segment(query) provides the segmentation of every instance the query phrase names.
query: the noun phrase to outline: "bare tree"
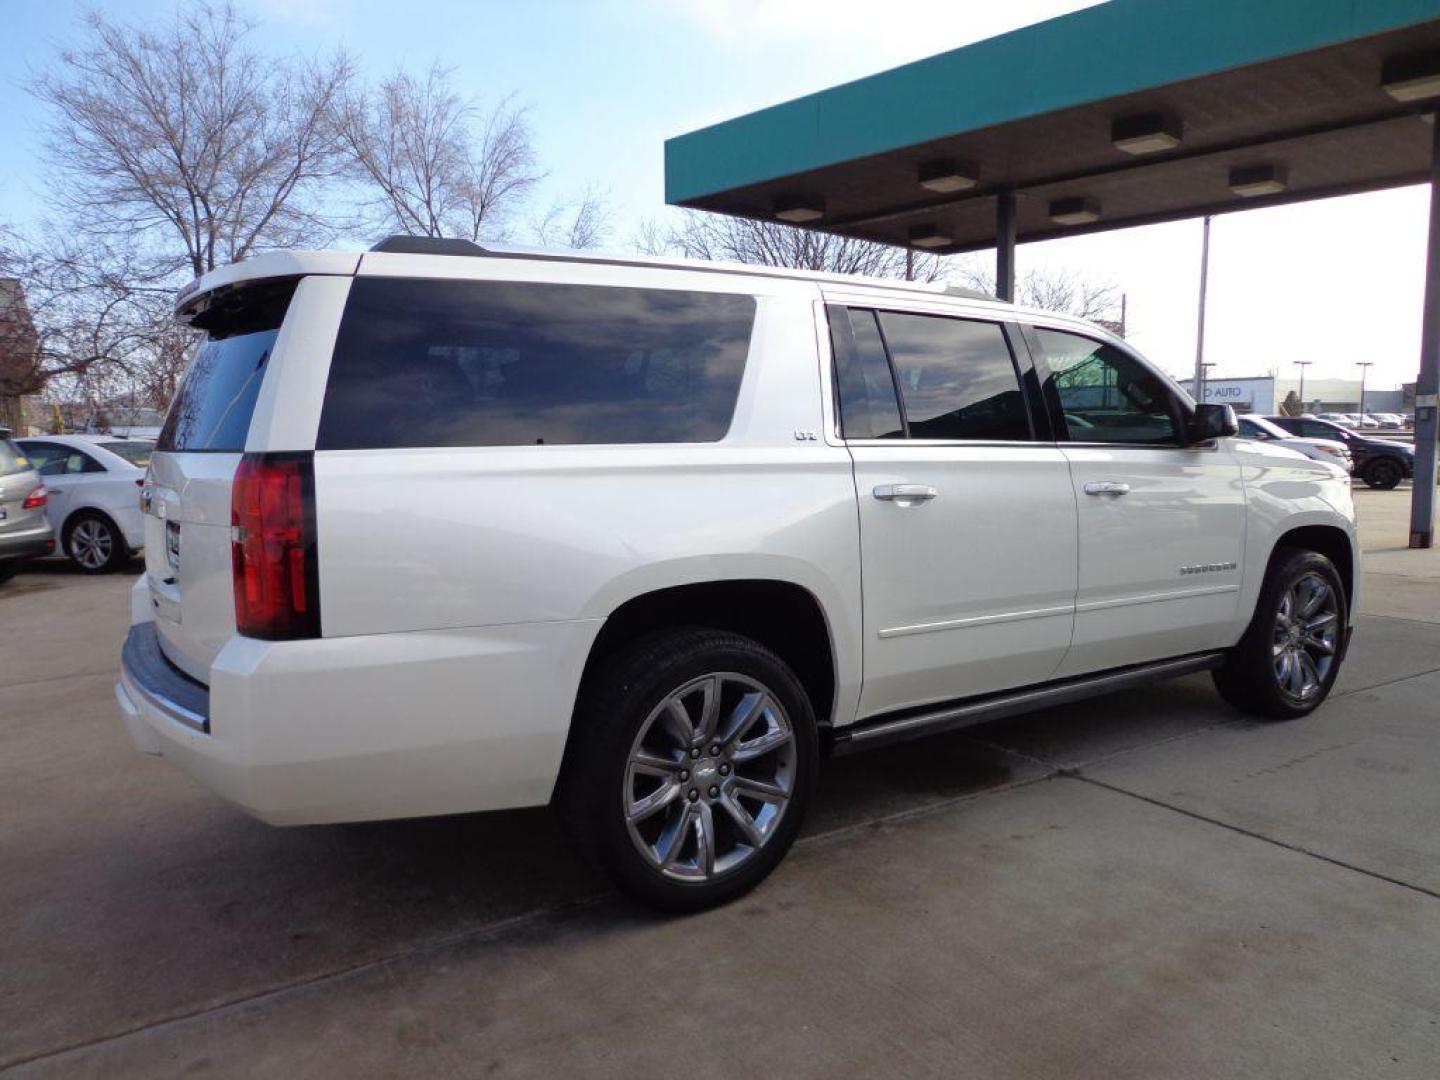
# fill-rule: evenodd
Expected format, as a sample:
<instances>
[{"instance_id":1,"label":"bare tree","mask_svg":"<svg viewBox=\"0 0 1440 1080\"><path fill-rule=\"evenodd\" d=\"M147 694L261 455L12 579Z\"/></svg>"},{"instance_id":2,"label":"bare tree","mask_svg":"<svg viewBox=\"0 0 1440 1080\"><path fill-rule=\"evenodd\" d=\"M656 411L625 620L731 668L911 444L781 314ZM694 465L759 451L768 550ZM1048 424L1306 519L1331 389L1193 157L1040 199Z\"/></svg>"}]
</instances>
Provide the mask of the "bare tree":
<instances>
[{"instance_id":1,"label":"bare tree","mask_svg":"<svg viewBox=\"0 0 1440 1080\"><path fill-rule=\"evenodd\" d=\"M608 237L611 225L611 214L607 201L601 193L591 186L573 201L556 201L543 216L532 224L532 233L537 243L544 246L565 247L578 250L600 246Z\"/></svg>"},{"instance_id":2,"label":"bare tree","mask_svg":"<svg viewBox=\"0 0 1440 1080\"><path fill-rule=\"evenodd\" d=\"M643 224L632 243L643 254L677 254L685 257L867 276L936 281L947 277L947 266L941 258L927 253L913 253L904 248L787 225L686 209L674 224L667 227L651 221Z\"/></svg>"},{"instance_id":3,"label":"bare tree","mask_svg":"<svg viewBox=\"0 0 1440 1080\"><path fill-rule=\"evenodd\" d=\"M142 404L160 406L169 400L193 335L175 324L172 317L173 288L148 276L131 253L103 246L51 240L42 246L29 244L11 234L0 248L0 342L0 411L10 417L11 427L20 421L20 397L36 394L56 383L65 393L99 399L123 384Z\"/></svg>"},{"instance_id":4,"label":"bare tree","mask_svg":"<svg viewBox=\"0 0 1440 1080\"><path fill-rule=\"evenodd\" d=\"M542 175L536 166L526 112L507 97L484 116L452 90L447 70L433 65L422 80L401 71L385 81L376 91L362 90L345 95L335 111L335 126L351 158L353 173L372 194L371 207L378 227L418 235L472 239L500 235Z\"/></svg>"},{"instance_id":5,"label":"bare tree","mask_svg":"<svg viewBox=\"0 0 1440 1080\"><path fill-rule=\"evenodd\" d=\"M1113 282L1089 278L1067 269L1034 269L1022 274L1016 282L1016 301L1022 305L1074 315L1082 318L1108 323L1114 322L1120 306L1120 290ZM996 287L993 271L971 265L956 267L956 274L965 284L994 295Z\"/></svg>"},{"instance_id":6,"label":"bare tree","mask_svg":"<svg viewBox=\"0 0 1440 1080\"><path fill-rule=\"evenodd\" d=\"M143 246L155 257L158 269L199 274L262 249L325 241L333 232L317 196L318 183L339 164L339 144L328 119L351 71L343 54L326 63L271 60L247 48L253 25L228 3L217 6L202 2L181 7L172 21L158 29L119 23L96 11L86 16L87 38L80 47L62 51L55 66L31 79L30 91L54 111L47 144L49 163L64 180L54 188L53 201L88 232Z\"/></svg>"}]
</instances>

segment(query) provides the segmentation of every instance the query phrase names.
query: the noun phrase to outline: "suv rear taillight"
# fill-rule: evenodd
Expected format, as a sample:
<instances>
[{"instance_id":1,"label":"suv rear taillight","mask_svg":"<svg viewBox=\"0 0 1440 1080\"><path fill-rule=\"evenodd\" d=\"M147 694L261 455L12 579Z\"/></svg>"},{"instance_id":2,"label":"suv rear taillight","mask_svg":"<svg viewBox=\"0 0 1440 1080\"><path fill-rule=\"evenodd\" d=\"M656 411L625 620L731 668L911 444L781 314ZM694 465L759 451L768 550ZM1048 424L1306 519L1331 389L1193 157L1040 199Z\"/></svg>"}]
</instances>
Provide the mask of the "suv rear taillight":
<instances>
[{"instance_id":1,"label":"suv rear taillight","mask_svg":"<svg viewBox=\"0 0 1440 1080\"><path fill-rule=\"evenodd\" d=\"M272 640L320 637L318 574L315 535L313 457L310 453L245 454L235 474L232 489L232 563L237 631L243 635Z\"/></svg>"},{"instance_id":2,"label":"suv rear taillight","mask_svg":"<svg viewBox=\"0 0 1440 1080\"><path fill-rule=\"evenodd\" d=\"M27 495L22 504L22 509L35 509L46 505L48 501L48 490L43 484L35 488Z\"/></svg>"}]
</instances>

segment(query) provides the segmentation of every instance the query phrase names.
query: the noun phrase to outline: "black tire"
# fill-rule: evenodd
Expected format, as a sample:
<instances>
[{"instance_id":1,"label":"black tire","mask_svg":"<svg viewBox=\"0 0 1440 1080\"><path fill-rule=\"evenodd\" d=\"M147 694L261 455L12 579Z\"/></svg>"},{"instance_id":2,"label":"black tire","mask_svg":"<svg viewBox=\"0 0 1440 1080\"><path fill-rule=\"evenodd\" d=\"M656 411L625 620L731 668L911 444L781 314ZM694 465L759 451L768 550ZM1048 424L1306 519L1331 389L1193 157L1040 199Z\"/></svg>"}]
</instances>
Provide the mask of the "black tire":
<instances>
[{"instance_id":1,"label":"black tire","mask_svg":"<svg viewBox=\"0 0 1440 1080\"><path fill-rule=\"evenodd\" d=\"M726 903L748 892L774 869L795 839L812 795L818 763L818 734L811 704L795 673L775 654L755 641L733 633L701 629L679 629L639 641L604 663L604 673L589 681L578 704L556 800L570 837L584 856L630 897L652 907L675 912L696 911ZM737 711L727 703L759 686L763 702L779 704L733 733L734 741L715 756L705 747L698 760L689 759L678 733L662 720L661 707L687 686L720 675L716 729ZM728 801L745 799L742 772L768 763L785 771L789 800L770 819L758 844L744 844ZM658 788L678 788L660 810L632 828L626 810L639 785L651 781L644 773L631 772L632 751L651 748L652 733L665 740L667 767L677 769L672 778L652 780ZM693 872L699 873L703 857L692 817L705 812L715 873L702 879L679 880L679 855L693 849ZM729 763L734 747L758 745L747 739L763 723L762 737L788 726L790 738L754 761ZM680 701L690 720L704 716L704 693L698 689ZM667 836L682 837L674 851L675 862L658 863ZM641 828L659 830L649 856L641 850ZM758 799L753 814L756 823L767 811ZM677 770L688 763L695 776Z\"/></svg>"},{"instance_id":2,"label":"black tire","mask_svg":"<svg viewBox=\"0 0 1440 1080\"><path fill-rule=\"evenodd\" d=\"M1398 462L1389 458L1377 458L1368 463L1363 472L1364 482L1371 488L1381 490L1391 490L1400 483L1404 475L1404 469Z\"/></svg>"},{"instance_id":3,"label":"black tire","mask_svg":"<svg viewBox=\"0 0 1440 1080\"><path fill-rule=\"evenodd\" d=\"M14 577L18 571L20 564L19 560L12 559L0 561L0 584L7 582Z\"/></svg>"},{"instance_id":4,"label":"black tire","mask_svg":"<svg viewBox=\"0 0 1440 1080\"><path fill-rule=\"evenodd\" d=\"M1348 604L1341 579L1331 560L1315 551L1287 548L1277 551L1262 589L1252 621L1240 643L1232 650L1224 666L1213 673L1214 682L1221 696L1237 709L1248 714L1268 719L1291 719L1306 715L1326 700L1339 673L1344 650L1344 637L1348 623ZM1298 696L1284 685L1278 669L1282 662L1277 649L1286 632L1282 627L1282 600L1311 575L1318 576L1328 587L1335 617L1328 666L1312 657L1311 664L1325 667L1314 684L1315 689Z\"/></svg>"},{"instance_id":5,"label":"black tire","mask_svg":"<svg viewBox=\"0 0 1440 1080\"><path fill-rule=\"evenodd\" d=\"M123 536L110 518L97 512L83 511L72 516L66 523L63 539L63 547L66 554L84 574L101 574L114 572L128 561L130 553Z\"/></svg>"}]
</instances>

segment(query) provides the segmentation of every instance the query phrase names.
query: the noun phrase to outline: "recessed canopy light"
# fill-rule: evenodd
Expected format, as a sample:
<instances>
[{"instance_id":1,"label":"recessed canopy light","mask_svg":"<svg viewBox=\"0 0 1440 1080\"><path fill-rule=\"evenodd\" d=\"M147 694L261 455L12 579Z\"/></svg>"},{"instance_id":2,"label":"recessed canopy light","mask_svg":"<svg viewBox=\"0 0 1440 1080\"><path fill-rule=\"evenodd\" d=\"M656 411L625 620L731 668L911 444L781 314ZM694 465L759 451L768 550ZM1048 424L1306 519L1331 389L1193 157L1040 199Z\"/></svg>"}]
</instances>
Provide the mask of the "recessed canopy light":
<instances>
[{"instance_id":1,"label":"recessed canopy light","mask_svg":"<svg viewBox=\"0 0 1440 1080\"><path fill-rule=\"evenodd\" d=\"M1054 223L1067 226L1093 223L1100 218L1101 205L1097 200L1081 197L1070 197L1050 201L1049 216Z\"/></svg>"},{"instance_id":2,"label":"recessed canopy light","mask_svg":"<svg viewBox=\"0 0 1440 1080\"><path fill-rule=\"evenodd\" d=\"M1243 198L1249 198L1277 194L1288 189L1288 173L1283 165L1257 165L1230 169L1229 186L1234 194Z\"/></svg>"},{"instance_id":3,"label":"recessed canopy light","mask_svg":"<svg viewBox=\"0 0 1440 1080\"><path fill-rule=\"evenodd\" d=\"M922 224L910 228L908 234L909 243L913 246L925 248L937 248L950 246L954 241L951 237L942 233L935 224Z\"/></svg>"},{"instance_id":4,"label":"recessed canopy light","mask_svg":"<svg viewBox=\"0 0 1440 1080\"><path fill-rule=\"evenodd\" d=\"M1112 125L1112 142L1116 149L1134 155L1142 155L1172 150L1180 145L1183 134L1183 125L1179 118L1161 113L1149 113L1124 117L1115 120Z\"/></svg>"},{"instance_id":5,"label":"recessed canopy light","mask_svg":"<svg viewBox=\"0 0 1440 1080\"><path fill-rule=\"evenodd\" d=\"M818 220L824 216L825 209L824 200L816 196L790 194L776 197L773 202L774 217L790 223L802 223Z\"/></svg>"},{"instance_id":6,"label":"recessed canopy light","mask_svg":"<svg viewBox=\"0 0 1440 1080\"><path fill-rule=\"evenodd\" d=\"M1382 87L1391 97L1400 102L1413 102L1440 96L1440 55L1429 53L1425 54L1411 54L1393 58L1384 64L1381 77Z\"/></svg>"},{"instance_id":7,"label":"recessed canopy light","mask_svg":"<svg viewBox=\"0 0 1440 1080\"><path fill-rule=\"evenodd\" d=\"M953 159L940 159L921 163L918 169L918 181L921 187L936 193L947 194L969 189L975 187L978 181L978 168L968 163L958 162Z\"/></svg>"}]
</instances>

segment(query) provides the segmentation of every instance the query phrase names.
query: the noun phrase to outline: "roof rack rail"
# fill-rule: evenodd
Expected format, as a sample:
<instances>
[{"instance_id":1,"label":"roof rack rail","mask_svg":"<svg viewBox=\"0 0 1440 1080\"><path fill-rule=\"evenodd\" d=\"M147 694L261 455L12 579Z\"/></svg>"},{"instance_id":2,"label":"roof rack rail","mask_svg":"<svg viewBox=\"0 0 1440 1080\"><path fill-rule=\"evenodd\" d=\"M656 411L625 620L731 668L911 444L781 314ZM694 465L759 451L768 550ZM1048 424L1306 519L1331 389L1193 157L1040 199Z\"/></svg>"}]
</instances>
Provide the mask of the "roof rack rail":
<instances>
[{"instance_id":1,"label":"roof rack rail","mask_svg":"<svg viewBox=\"0 0 1440 1080\"><path fill-rule=\"evenodd\" d=\"M957 285L945 285L944 290L945 294L962 298L994 301L999 299L994 295L981 290Z\"/></svg>"},{"instance_id":2,"label":"roof rack rail","mask_svg":"<svg viewBox=\"0 0 1440 1080\"><path fill-rule=\"evenodd\" d=\"M458 256L483 256L491 253L473 241L456 238L445 238L405 235L392 235L371 247L369 251L381 253L441 255Z\"/></svg>"}]
</instances>

